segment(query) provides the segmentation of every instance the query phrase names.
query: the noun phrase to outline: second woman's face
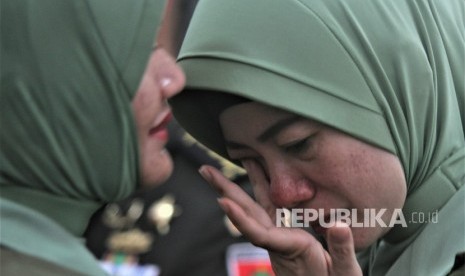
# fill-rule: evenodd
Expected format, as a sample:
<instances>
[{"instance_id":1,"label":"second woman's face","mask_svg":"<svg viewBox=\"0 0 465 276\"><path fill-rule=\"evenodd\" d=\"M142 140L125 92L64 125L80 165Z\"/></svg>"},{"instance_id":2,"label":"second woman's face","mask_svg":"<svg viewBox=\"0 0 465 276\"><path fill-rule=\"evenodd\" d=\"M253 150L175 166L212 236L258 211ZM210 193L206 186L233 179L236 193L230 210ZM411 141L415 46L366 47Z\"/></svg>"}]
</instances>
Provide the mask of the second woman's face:
<instances>
[{"instance_id":1,"label":"second woman's face","mask_svg":"<svg viewBox=\"0 0 465 276\"><path fill-rule=\"evenodd\" d=\"M171 110L167 103L167 100L181 91L185 83L185 76L181 69L175 62L174 58L164 50L161 47L152 52L149 61L137 92L132 102L132 106L137 128L140 156L141 179L144 186L151 186L159 184L166 180L172 172L173 166L171 158L165 147L169 138L167 126L171 118Z\"/></svg>"},{"instance_id":2,"label":"second woman's face","mask_svg":"<svg viewBox=\"0 0 465 276\"><path fill-rule=\"evenodd\" d=\"M329 127L285 111L254 102L250 102L228 108L220 115L220 122L230 157L241 161L252 160L261 165L256 167L262 172L248 171L249 175L262 173L266 176L267 196L276 208L297 208L321 210L326 222L331 209L356 210L359 222L367 210L386 210L380 218L388 225L394 210L403 206L406 194L406 186L403 170L397 157L391 153L370 145ZM360 250L367 247L388 232L390 228L376 224L372 227L351 227L356 250ZM318 222L311 224L316 231L323 235L325 231Z\"/></svg>"}]
</instances>

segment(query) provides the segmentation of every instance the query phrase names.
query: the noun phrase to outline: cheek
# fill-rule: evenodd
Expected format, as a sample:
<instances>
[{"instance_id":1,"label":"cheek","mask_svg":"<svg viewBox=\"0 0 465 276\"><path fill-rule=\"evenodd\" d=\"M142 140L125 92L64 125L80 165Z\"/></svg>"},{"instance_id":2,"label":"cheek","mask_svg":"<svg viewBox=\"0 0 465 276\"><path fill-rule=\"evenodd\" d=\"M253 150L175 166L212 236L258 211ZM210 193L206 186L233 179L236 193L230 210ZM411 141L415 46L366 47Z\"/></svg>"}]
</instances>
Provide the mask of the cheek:
<instances>
[{"instance_id":1,"label":"cheek","mask_svg":"<svg viewBox=\"0 0 465 276\"><path fill-rule=\"evenodd\" d=\"M402 208L406 195L406 185L403 170L398 159L393 155L379 149L373 149L358 158L363 160L361 163L361 168L356 168L360 176L360 182L365 184L360 185L359 190L367 198L366 201L375 207L391 210L397 208Z\"/></svg>"},{"instance_id":2,"label":"cheek","mask_svg":"<svg viewBox=\"0 0 465 276\"><path fill-rule=\"evenodd\" d=\"M351 228L354 241L354 245L356 253L357 252L359 252L369 247L370 246L382 237L388 229L386 228L375 227L355 228L353 227Z\"/></svg>"},{"instance_id":3,"label":"cheek","mask_svg":"<svg viewBox=\"0 0 465 276\"><path fill-rule=\"evenodd\" d=\"M387 209L381 219L388 225L391 219L394 209L401 209L405 201L406 193L406 185L402 167L396 156L374 147L357 141L347 141L333 146L334 151L328 154L328 158L325 164L331 168L331 172L327 175L327 183L331 183L330 189L333 194L333 198L337 198L344 204L348 204L343 207L357 209L358 221L363 221L364 210L372 209L374 210ZM367 247L387 233L391 229L377 224L372 227L352 227L355 246L359 250Z\"/></svg>"},{"instance_id":4,"label":"cheek","mask_svg":"<svg viewBox=\"0 0 465 276\"><path fill-rule=\"evenodd\" d=\"M135 120L137 125L139 129L149 127L153 123L157 113L160 111L160 106L162 105L161 98L159 94L156 89L151 86L150 83L145 82L146 84L142 84L132 102L132 107Z\"/></svg>"},{"instance_id":5,"label":"cheek","mask_svg":"<svg viewBox=\"0 0 465 276\"><path fill-rule=\"evenodd\" d=\"M387 152L349 137L343 137L336 142L328 144L329 148L321 159L324 160L324 165L330 173L326 174L332 190L346 197L355 208L368 208L372 207L387 208L401 208L405 199L406 189L406 185L402 168L397 157Z\"/></svg>"},{"instance_id":6,"label":"cheek","mask_svg":"<svg viewBox=\"0 0 465 276\"><path fill-rule=\"evenodd\" d=\"M135 122L139 132L143 129L140 129L145 125L147 125L147 121L149 121L144 117L148 117L147 116L145 112L146 107L145 106L145 100L146 96L142 93L138 93L140 94L137 94L132 103L132 106L134 117Z\"/></svg>"},{"instance_id":7,"label":"cheek","mask_svg":"<svg viewBox=\"0 0 465 276\"><path fill-rule=\"evenodd\" d=\"M151 151L150 154L146 154L142 156L141 165L142 184L146 187L151 187L159 185L166 181L171 174L173 170L173 162L170 155L167 150L160 150L156 151Z\"/></svg>"}]
</instances>

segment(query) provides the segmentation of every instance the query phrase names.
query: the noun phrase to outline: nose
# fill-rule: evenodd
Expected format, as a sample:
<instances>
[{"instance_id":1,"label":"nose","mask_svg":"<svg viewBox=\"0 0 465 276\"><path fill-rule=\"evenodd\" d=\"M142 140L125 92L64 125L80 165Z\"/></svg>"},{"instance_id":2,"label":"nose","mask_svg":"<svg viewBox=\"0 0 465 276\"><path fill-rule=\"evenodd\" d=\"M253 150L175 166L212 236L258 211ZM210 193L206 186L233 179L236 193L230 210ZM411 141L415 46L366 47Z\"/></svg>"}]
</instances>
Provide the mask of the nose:
<instances>
[{"instance_id":1,"label":"nose","mask_svg":"<svg viewBox=\"0 0 465 276\"><path fill-rule=\"evenodd\" d=\"M156 79L161 90L162 96L166 99L168 99L179 93L185 86L185 74L172 56L168 52L161 48L156 50L157 61L156 65L158 70L156 70L157 74Z\"/></svg>"},{"instance_id":2,"label":"nose","mask_svg":"<svg viewBox=\"0 0 465 276\"><path fill-rule=\"evenodd\" d=\"M270 188L270 198L275 206L287 208L294 208L303 202L311 200L315 195L315 188L309 179L297 169L284 164L277 164L269 168Z\"/></svg>"}]
</instances>

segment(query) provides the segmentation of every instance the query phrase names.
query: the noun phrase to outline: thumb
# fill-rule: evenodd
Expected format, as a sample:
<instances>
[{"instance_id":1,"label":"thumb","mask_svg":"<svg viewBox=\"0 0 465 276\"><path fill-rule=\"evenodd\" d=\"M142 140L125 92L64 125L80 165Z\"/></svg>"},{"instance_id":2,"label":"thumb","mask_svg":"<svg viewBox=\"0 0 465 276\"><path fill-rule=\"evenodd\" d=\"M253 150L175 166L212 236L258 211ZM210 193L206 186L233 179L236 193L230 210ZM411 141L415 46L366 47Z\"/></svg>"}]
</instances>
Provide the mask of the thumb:
<instances>
[{"instance_id":1,"label":"thumb","mask_svg":"<svg viewBox=\"0 0 465 276\"><path fill-rule=\"evenodd\" d=\"M332 275L362 275L362 272L356 258L353 239L351 230L347 224L342 222L337 222L335 226L330 229L328 229L327 236L328 247L332 262L332 265L330 269Z\"/></svg>"}]
</instances>

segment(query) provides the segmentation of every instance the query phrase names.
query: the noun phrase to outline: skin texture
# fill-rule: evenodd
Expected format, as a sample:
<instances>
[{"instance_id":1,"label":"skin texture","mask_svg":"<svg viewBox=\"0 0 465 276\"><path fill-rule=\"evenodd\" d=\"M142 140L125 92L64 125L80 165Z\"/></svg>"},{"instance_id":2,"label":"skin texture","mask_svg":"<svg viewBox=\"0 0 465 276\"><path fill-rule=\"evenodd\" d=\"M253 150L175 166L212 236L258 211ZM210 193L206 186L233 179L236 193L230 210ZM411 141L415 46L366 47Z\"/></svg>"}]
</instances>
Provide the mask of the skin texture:
<instances>
[{"instance_id":1,"label":"skin texture","mask_svg":"<svg viewBox=\"0 0 465 276\"><path fill-rule=\"evenodd\" d=\"M175 62L174 58L161 47L155 49L152 53L140 85L136 94L132 102L132 106L136 123L139 144L140 156L142 186L154 186L159 184L166 180L172 172L173 168L171 157L165 148L168 138L166 126L171 116L171 110L168 105L167 100L181 91L185 84L185 76L181 69Z\"/></svg>"},{"instance_id":2,"label":"skin texture","mask_svg":"<svg viewBox=\"0 0 465 276\"><path fill-rule=\"evenodd\" d=\"M327 252L313 236L302 230L295 228L275 228L275 208L301 208L324 209L326 214L331 208L357 209L357 214L362 217L364 208L388 208L382 219L388 224L394 208L402 208L405 200L406 186L403 170L399 161L395 155L365 143L327 126L285 111L254 102L250 102L228 108L220 115L220 121L230 157L242 162L252 181L257 204L237 187L225 179L213 168L203 167L200 172L223 196L219 203L239 229L254 243L269 250L275 271L280 275L310 275L349 275L362 275L355 257L355 252L367 247L387 233L390 228L380 227L351 228L341 223L321 232L328 244Z\"/></svg>"}]
</instances>

